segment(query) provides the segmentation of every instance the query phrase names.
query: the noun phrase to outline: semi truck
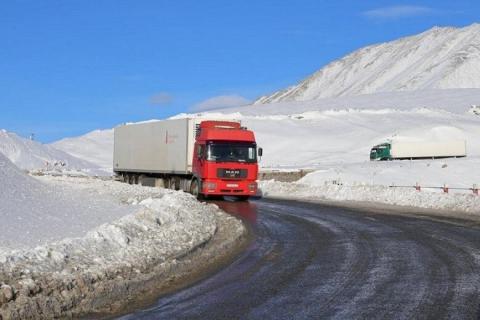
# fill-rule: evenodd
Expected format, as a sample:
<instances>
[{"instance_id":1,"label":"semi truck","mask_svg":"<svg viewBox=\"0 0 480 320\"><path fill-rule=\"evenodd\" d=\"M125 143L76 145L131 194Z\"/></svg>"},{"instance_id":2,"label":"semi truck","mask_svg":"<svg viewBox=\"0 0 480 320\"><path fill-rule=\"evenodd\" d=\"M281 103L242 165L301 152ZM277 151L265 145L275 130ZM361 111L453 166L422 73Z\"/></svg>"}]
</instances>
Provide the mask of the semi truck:
<instances>
[{"instance_id":1,"label":"semi truck","mask_svg":"<svg viewBox=\"0 0 480 320\"><path fill-rule=\"evenodd\" d=\"M262 156L263 150L257 147L254 133L241 125L240 121L226 121L186 118L121 125L114 129L114 172L124 181L131 184L137 184L147 180L154 181L154 185L191 193L198 198L218 196L234 196L242 200L246 200L257 193L258 163L257 159Z\"/></svg>"},{"instance_id":2,"label":"semi truck","mask_svg":"<svg viewBox=\"0 0 480 320\"><path fill-rule=\"evenodd\" d=\"M370 152L370 160L374 161L374 160L417 159L430 159L456 157L466 157L466 140L427 141L414 141L392 140L387 142L379 144L373 147Z\"/></svg>"}]
</instances>

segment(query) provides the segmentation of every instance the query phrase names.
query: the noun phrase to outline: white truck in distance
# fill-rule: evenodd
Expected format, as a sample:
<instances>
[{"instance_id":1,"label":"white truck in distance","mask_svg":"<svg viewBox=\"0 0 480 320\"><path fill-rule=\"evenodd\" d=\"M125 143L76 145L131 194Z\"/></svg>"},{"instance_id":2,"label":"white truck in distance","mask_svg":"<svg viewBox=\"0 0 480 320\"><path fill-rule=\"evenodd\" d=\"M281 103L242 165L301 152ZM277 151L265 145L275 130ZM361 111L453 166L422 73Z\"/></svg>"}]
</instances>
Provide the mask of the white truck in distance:
<instances>
[{"instance_id":1,"label":"white truck in distance","mask_svg":"<svg viewBox=\"0 0 480 320\"><path fill-rule=\"evenodd\" d=\"M377 145L372 148L370 152L370 160L384 160L407 159L430 159L456 157L466 157L466 140L430 141L413 141L393 140L388 142Z\"/></svg>"}]
</instances>

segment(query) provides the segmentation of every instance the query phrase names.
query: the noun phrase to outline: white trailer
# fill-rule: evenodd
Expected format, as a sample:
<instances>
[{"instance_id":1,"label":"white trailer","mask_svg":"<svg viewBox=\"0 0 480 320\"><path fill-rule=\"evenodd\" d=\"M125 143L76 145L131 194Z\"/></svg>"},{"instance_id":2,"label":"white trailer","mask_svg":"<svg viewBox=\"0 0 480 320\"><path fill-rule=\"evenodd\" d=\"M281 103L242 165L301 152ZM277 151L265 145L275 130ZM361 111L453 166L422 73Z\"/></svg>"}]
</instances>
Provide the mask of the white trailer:
<instances>
[{"instance_id":1,"label":"white trailer","mask_svg":"<svg viewBox=\"0 0 480 320\"><path fill-rule=\"evenodd\" d=\"M113 167L115 172L151 173L186 174L191 174L192 170L192 161L196 130L196 125L200 123L201 119L191 119L187 118L183 119L160 121L156 121L133 124L128 124L119 126L114 129L114 160Z\"/></svg>"},{"instance_id":2,"label":"white trailer","mask_svg":"<svg viewBox=\"0 0 480 320\"><path fill-rule=\"evenodd\" d=\"M390 141L374 146L370 152L370 159L375 160L411 159L427 159L457 157L466 157L467 153L466 142L465 140L424 141L391 140L390 140Z\"/></svg>"},{"instance_id":3,"label":"white trailer","mask_svg":"<svg viewBox=\"0 0 480 320\"><path fill-rule=\"evenodd\" d=\"M390 149L391 159L407 159L430 158L464 157L466 156L466 141L464 140L431 141L399 141L393 140L391 143L391 151Z\"/></svg>"}]
</instances>

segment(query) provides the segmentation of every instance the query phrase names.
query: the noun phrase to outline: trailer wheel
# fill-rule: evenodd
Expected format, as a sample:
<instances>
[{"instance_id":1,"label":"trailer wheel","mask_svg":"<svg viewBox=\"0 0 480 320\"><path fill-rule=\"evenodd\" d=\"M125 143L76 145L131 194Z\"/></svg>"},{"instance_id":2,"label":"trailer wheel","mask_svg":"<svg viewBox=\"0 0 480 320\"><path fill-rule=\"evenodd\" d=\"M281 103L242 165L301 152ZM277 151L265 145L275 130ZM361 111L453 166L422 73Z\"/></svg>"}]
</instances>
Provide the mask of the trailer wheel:
<instances>
[{"instance_id":1,"label":"trailer wheel","mask_svg":"<svg viewBox=\"0 0 480 320\"><path fill-rule=\"evenodd\" d=\"M200 192L200 187L199 183L197 179L193 179L190 186L190 193L198 199L203 199L203 195Z\"/></svg>"},{"instance_id":2,"label":"trailer wheel","mask_svg":"<svg viewBox=\"0 0 480 320\"><path fill-rule=\"evenodd\" d=\"M177 185L177 179L174 177L173 177L169 179L169 183L168 188L172 190L178 190Z\"/></svg>"}]
</instances>

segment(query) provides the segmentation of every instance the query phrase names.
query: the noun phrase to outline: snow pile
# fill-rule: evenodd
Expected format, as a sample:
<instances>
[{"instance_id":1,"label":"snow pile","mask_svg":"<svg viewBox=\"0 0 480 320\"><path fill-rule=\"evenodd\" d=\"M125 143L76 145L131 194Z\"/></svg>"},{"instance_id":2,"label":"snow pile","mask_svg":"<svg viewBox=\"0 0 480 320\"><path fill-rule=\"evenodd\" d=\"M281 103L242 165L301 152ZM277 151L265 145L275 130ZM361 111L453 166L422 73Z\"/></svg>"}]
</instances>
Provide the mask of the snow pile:
<instances>
[{"instance_id":1,"label":"snow pile","mask_svg":"<svg viewBox=\"0 0 480 320\"><path fill-rule=\"evenodd\" d=\"M356 163L346 163L328 166L317 170L305 177L302 182L313 185L321 185L334 181L346 186L352 186L360 184L389 186L393 185L398 186L414 186L417 184L424 187L441 187L445 185L458 188L472 188L475 184L480 186L480 173L476 170L480 165L480 159L477 158L471 159L467 158L455 159L387 161L367 161ZM452 192L461 192L456 190L452 190Z\"/></svg>"},{"instance_id":2,"label":"snow pile","mask_svg":"<svg viewBox=\"0 0 480 320\"><path fill-rule=\"evenodd\" d=\"M60 171L75 170L81 170L85 172L95 174L99 173L99 168L94 164L84 160L79 159L65 152L58 150L51 146L42 144L38 142L23 138L15 134L4 130L0 130L0 152L12 161L16 165L22 169L27 170L41 169L47 171L56 170Z\"/></svg>"},{"instance_id":3,"label":"snow pile","mask_svg":"<svg viewBox=\"0 0 480 320\"><path fill-rule=\"evenodd\" d=\"M82 136L73 138L65 138L50 145L57 149L61 150L73 156L95 164L105 170L112 171L112 167L113 161L112 157L113 153L113 129L109 129L107 130L96 130Z\"/></svg>"},{"instance_id":4,"label":"snow pile","mask_svg":"<svg viewBox=\"0 0 480 320\"><path fill-rule=\"evenodd\" d=\"M436 27L421 34L363 48L356 51L341 59L327 65L299 84L263 97L257 100L257 104L287 101L304 101L327 97L349 96L381 92L422 90L431 89L466 88L480 88L480 24L474 24L464 28L442 28Z\"/></svg>"},{"instance_id":5,"label":"snow pile","mask_svg":"<svg viewBox=\"0 0 480 320\"><path fill-rule=\"evenodd\" d=\"M260 187L265 197L270 197L308 200L339 201L349 201L368 202L410 207L461 212L471 215L480 216L480 196L460 193L447 194L438 192L417 191L413 188L390 188L385 186L375 185L340 185L332 183L327 183L323 185L311 184L305 183L309 179L295 183L284 183L271 180L261 182Z\"/></svg>"},{"instance_id":6,"label":"snow pile","mask_svg":"<svg viewBox=\"0 0 480 320\"><path fill-rule=\"evenodd\" d=\"M86 177L82 178L42 176L39 181L27 176L2 156L0 178L2 182L0 197L2 224L0 255L0 278L3 286L0 292L0 318L43 318L72 317L72 312L80 315L103 308L107 309L141 289L137 286L165 273L175 280L177 259L184 259L197 249L209 243L220 228L224 234L209 254L222 254L242 239L245 229L240 221L222 213L217 206L197 202L192 195L170 190L129 185L117 182Z\"/></svg>"},{"instance_id":7,"label":"snow pile","mask_svg":"<svg viewBox=\"0 0 480 320\"><path fill-rule=\"evenodd\" d=\"M190 196L180 193L168 193L152 198L141 200L134 214L130 214L112 222L103 224L86 233L83 237L75 238L68 238L27 249L0 249L0 273L13 274L19 268L27 269L31 272L58 272L73 266L84 272L101 272L102 269L120 267L124 265L139 265L146 264L150 258L160 263L173 257L183 255L209 240L214 234L216 229L215 216L219 211L217 207L197 204ZM103 213L96 211L89 214L92 217Z\"/></svg>"},{"instance_id":8,"label":"snow pile","mask_svg":"<svg viewBox=\"0 0 480 320\"><path fill-rule=\"evenodd\" d=\"M11 247L30 246L74 236L80 236L92 228L101 224L120 217L132 211L108 200L99 198L91 194L85 194L55 186L48 186L23 173L0 152L0 215L2 219L2 232L0 232L0 248Z\"/></svg>"}]
</instances>

